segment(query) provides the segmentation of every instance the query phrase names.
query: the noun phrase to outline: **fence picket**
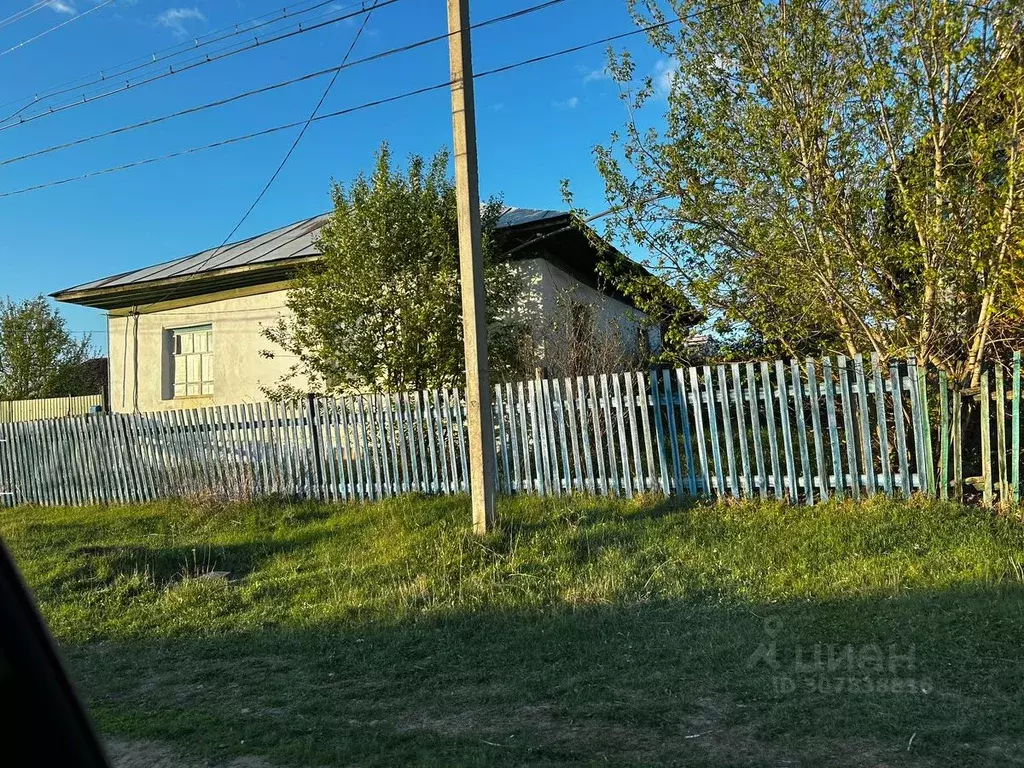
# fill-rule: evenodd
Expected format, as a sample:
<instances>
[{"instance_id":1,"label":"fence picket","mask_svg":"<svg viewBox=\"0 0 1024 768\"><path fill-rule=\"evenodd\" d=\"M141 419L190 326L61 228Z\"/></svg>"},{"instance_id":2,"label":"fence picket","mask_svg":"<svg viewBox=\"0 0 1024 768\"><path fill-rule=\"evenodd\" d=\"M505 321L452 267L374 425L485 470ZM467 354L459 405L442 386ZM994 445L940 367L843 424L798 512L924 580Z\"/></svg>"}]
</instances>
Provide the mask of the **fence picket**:
<instances>
[{"instance_id":1,"label":"fence picket","mask_svg":"<svg viewBox=\"0 0 1024 768\"><path fill-rule=\"evenodd\" d=\"M573 379L566 377L564 381L566 401L569 420L570 439L573 458L573 468L575 475L574 490L581 492L586 492L586 480L583 470L583 459L581 453L581 443L580 424L573 383Z\"/></svg>"},{"instance_id":2,"label":"fence picket","mask_svg":"<svg viewBox=\"0 0 1024 768\"><path fill-rule=\"evenodd\" d=\"M612 378L615 416L615 422L618 428L619 450L622 472L622 487L624 495L628 498L633 498L633 491L629 455L629 448L625 428L623 395L620 384L620 378L618 374L613 374Z\"/></svg>"},{"instance_id":3,"label":"fence picket","mask_svg":"<svg viewBox=\"0 0 1024 768\"><path fill-rule=\"evenodd\" d=\"M1021 442L1020 438L1021 400L1021 353L1018 351L1013 353L1012 374L1012 417L1011 438L1012 442L1011 453L1013 460L1011 472L1012 496L1014 503L1019 502L1021 497L1020 486Z\"/></svg>"},{"instance_id":4,"label":"fence picket","mask_svg":"<svg viewBox=\"0 0 1024 768\"><path fill-rule=\"evenodd\" d=\"M877 353L873 353L871 357L872 367L872 376L875 392L876 415L883 489L886 494L893 494L893 481L891 463L891 449L888 434L885 404L885 388L882 376L882 367Z\"/></svg>"},{"instance_id":5,"label":"fence picket","mask_svg":"<svg viewBox=\"0 0 1024 768\"><path fill-rule=\"evenodd\" d=\"M505 495L510 495L513 490L513 483L510 473L511 469L507 447L510 443L506 429L504 401L502 395L502 387L499 383L494 389L494 399L496 410L497 437L499 445L498 456L501 461L502 474L500 486Z\"/></svg>"},{"instance_id":6,"label":"fence picket","mask_svg":"<svg viewBox=\"0 0 1024 768\"><path fill-rule=\"evenodd\" d=\"M782 361L775 361L775 368L777 391L779 402L779 412L786 468L786 476L785 485L789 487L790 503L797 503L799 492L792 432L789 416L789 390Z\"/></svg>"},{"instance_id":7,"label":"fence picket","mask_svg":"<svg viewBox=\"0 0 1024 768\"><path fill-rule=\"evenodd\" d=\"M740 497L738 466L735 457L735 446L733 436L731 408L731 402L725 365L716 366L719 387L718 400L721 404L723 432L725 441L728 472L729 491L735 496Z\"/></svg>"},{"instance_id":8,"label":"fence picket","mask_svg":"<svg viewBox=\"0 0 1024 768\"><path fill-rule=\"evenodd\" d=\"M359 470L354 446L350 404L351 398L343 396L335 399L336 422L335 429L339 453L339 470L342 475L342 485L341 490L344 501L348 501L360 498L358 480Z\"/></svg>"},{"instance_id":9,"label":"fence picket","mask_svg":"<svg viewBox=\"0 0 1024 768\"><path fill-rule=\"evenodd\" d=\"M924 443L925 471L927 480L928 494L935 496L936 486L932 436L930 418L930 409L928 405L927 378L926 371L923 367L918 369L918 376L920 387L920 392L919 396L922 404L922 413L923 419L922 428Z\"/></svg>"},{"instance_id":10,"label":"fence picket","mask_svg":"<svg viewBox=\"0 0 1024 768\"><path fill-rule=\"evenodd\" d=\"M679 393L677 401L679 409L680 430L683 441L683 452L686 463L687 481L691 496L695 496L697 492L696 470L694 462L691 434L691 420L684 377L682 369L676 369L676 376ZM677 491L682 495L682 488Z\"/></svg>"},{"instance_id":11,"label":"fence picket","mask_svg":"<svg viewBox=\"0 0 1024 768\"><path fill-rule=\"evenodd\" d=\"M986 370L982 375L980 385L981 439L981 448L983 483L983 501L986 506L991 506L993 502L993 484L991 460L992 447L991 442L990 403L991 398L990 389L990 373Z\"/></svg>"},{"instance_id":12,"label":"fence picket","mask_svg":"<svg viewBox=\"0 0 1024 768\"><path fill-rule=\"evenodd\" d=\"M623 374L625 395L627 403L626 410L626 420L631 439L634 474L633 475L633 487L635 493L643 493L647 488L640 448L640 443L637 424L637 410L638 406L637 395L633 385L633 376L628 373ZM643 410L646 414L646 406Z\"/></svg>"},{"instance_id":13,"label":"fence picket","mask_svg":"<svg viewBox=\"0 0 1024 768\"><path fill-rule=\"evenodd\" d=\"M539 382L540 401L539 399L543 445L546 457L545 470L547 472L546 481L556 496L562 494L562 485L559 470L559 456L553 412L550 379L543 378Z\"/></svg>"},{"instance_id":14,"label":"fence picket","mask_svg":"<svg viewBox=\"0 0 1024 768\"><path fill-rule=\"evenodd\" d=\"M784 484L781 473L781 468L776 429L777 425L774 406L775 398L771 382L770 370L767 362L761 362L761 381L766 414L766 423L772 472L772 482L776 499L783 500L785 493Z\"/></svg>"},{"instance_id":15,"label":"fence picket","mask_svg":"<svg viewBox=\"0 0 1024 768\"><path fill-rule=\"evenodd\" d=\"M860 499L861 483L861 477L858 465L856 438L853 416L854 405L852 401L852 394L846 357L841 355L837 357L837 371L840 382L840 393L843 415L843 423L849 474L848 486L854 499Z\"/></svg>"},{"instance_id":16,"label":"fence picket","mask_svg":"<svg viewBox=\"0 0 1024 768\"><path fill-rule=\"evenodd\" d=\"M808 506L814 504L813 473L810 463L804 405L804 401L801 374L801 368L798 361L794 359L790 364L792 384L795 422L803 477L805 502Z\"/></svg>"},{"instance_id":17,"label":"fence picket","mask_svg":"<svg viewBox=\"0 0 1024 768\"><path fill-rule=\"evenodd\" d=\"M565 426L566 419L564 399L559 379L552 379L551 385L553 401L551 408L557 427L557 433L564 480L564 492L569 495L572 491L572 477L569 460L569 449ZM553 428L552 437L556 436Z\"/></svg>"},{"instance_id":18,"label":"fence picket","mask_svg":"<svg viewBox=\"0 0 1024 768\"><path fill-rule=\"evenodd\" d=\"M877 488L877 477L875 473L870 424L868 391L864 369L864 361L862 355L858 354L854 358L853 362L858 392L859 414L859 423L866 491L868 496L873 496Z\"/></svg>"},{"instance_id":19,"label":"fence picket","mask_svg":"<svg viewBox=\"0 0 1024 768\"><path fill-rule=\"evenodd\" d=\"M758 497L764 499L768 493L768 485L761 433L760 404L756 384L756 374L753 364L748 362L745 367L748 388L747 393L752 432L752 437L757 477L755 484ZM753 495L754 489L749 492Z\"/></svg>"},{"instance_id":20,"label":"fence picket","mask_svg":"<svg viewBox=\"0 0 1024 768\"><path fill-rule=\"evenodd\" d=\"M1000 503L1005 503L1008 497L1007 491L1009 480L1007 468L1005 419L1006 419L1005 406L1005 388L1003 370L998 364L994 371L995 385L996 419L996 433L997 457L999 484L998 490Z\"/></svg>"},{"instance_id":21,"label":"fence picket","mask_svg":"<svg viewBox=\"0 0 1024 768\"><path fill-rule=\"evenodd\" d=\"M753 478L748 445L745 410L745 401L739 363L732 363L731 369L733 384L734 405L737 423L737 435L739 446L742 469L742 485L740 489L743 496L749 498L754 495Z\"/></svg>"},{"instance_id":22,"label":"fence picket","mask_svg":"<svg viewBox=\"0 0 1024 768\"><path fill-rule=\"evenodd\" d=\"M354 439L358 441L360 451L357 460L357 469L360 481L359 496L365 501L374 499L373 481L372 448L371 439L367 431L365 405L365 397L360 393L351 399L351 413ZM438 398L436 389L433 393L433 398ZM438 424L438 433L440 436L440 424Z\"/></svg>"},{"instance_id":23,"label":"fence picket","mask_svg":"<svg viewBox=\"0 0 1024 768\"><path fill-rule=\"evenodd\" d=\"M533 432L532 433L537 471L538 484L541 494L554 494L555 490L551 484L551 476L549 448L549 443L547 438L546 411L542 384L539 379L531 383L532 388L530 401Z\"/></svg>"},{"instance_id":24,"label":"fence picket","mask_svg":"<svg viewBox=\"0 0 1024 768\"><path fill-rule=\"evenodd\" d=\"M588 422L587 397L586 385L583 376L576 377L577 403L586 478L584 485L584 490L588 490L595 495L598 493L598 484L594 472L593 456L591 444L590 429Z\"/></svg>"},{"instance_id":25,"label":"fence picket","mask_svg":"<svg viewBox=\"0 0 1024 768\"><path fill-rule=\"evenodd\" d=\"M843 477L842 453L840 444L835 397L835 386L830 358L825 357L822 362L822 371L823 387L826 409L826 418L831 452L832 474L831 479L836 497L841 498L845 495ZM830 476L826 474L823 479L827 486L830 481Z\"/></svg>"},{"instance_id":26,"label":"fence picket","mask_svg":"<svg viewBox=\"0 0 1024 768\"><path fill-rule=\"evenodd\" d=\"M950 450L950 430L948 381L944 370L938 373L940 400L940 458L939 481L939 498L944 501L948 499L950 478L949 468Z\"/></svg>"},{"instance_id":27,"label":"fence picket","mask_svg":"<svg viewBox=\"0 0 1024 768\"><path fill-rule=\"evenodd\" d=\"M661 397L658 385L658 376L656 371L651 370L649 376L654 417L655 433L658 450L660 475L659 476L662 493L666 498L670 496L671 492L666 455L666 437L662 414Z\"/></svg>"},{"instance_id":28,"label":"fence picket","mask_svg":"<svg viewBox=\"0 0 1024 768\"><path fill-rule=\"evenodd\" d=\"M923 409L920 400L919 383L916 365L913 358L908 358L906 382L911 406L911 424L914 441L914 452L917 482L917 487L925 493L929 492L927 481L927 458L925 450L923 426L924 422Z\"/></svg>"},{"instance_id":29,"label":"fence picket","mask_svg":"<svg viewBox=\"0 0 1024 768\"><path fill-rule=\"evenodd\" d=\"M533 465L531 458L530 425L528 418L528 410L527 391L523 382L519 382L516 391L517 396L516 409L519 419L521 443L523 490L528 493L535 490L533 470Z\"/></svg>"},{"instance_id":30,"label":"fence picket","mask_svg":"<svg viewBox=\"0 0 1024 768\"><path fill-rule=\"evenodd\" d=\"M694 438L697 445L703 488L703 492L710 495L713 491L711 479L711 470L706 441L706 434L701 389L697 368L692 366L689 370L689 386L690 404L694 425ZM684 397L684 391L680 389L680 398Z\"/></svg>"},{"instance_id":31,"label":"fence picket","mask_svg":"<svg viewBox=\"0 0 1024 768\"><path fill-rule=\"evenodd\" d=\"M891 392L893 400L893 409L894 427L896 438L897 457L900 471L900 483L902 491L905 497L909 497L911 493L911 480L908 467L906 437L902 397L901 379L898 366L894 362L890 367Z\"/></svg>"},{"instance_id":32,"label":"fence picket","mask_svg":"<svg viewBox=\"0 0 1024 768\"><path fill-rule=\"evenodd\" d=\"M644 374L638 371L634 374L636 381L636 390L639 400L641 423L641 428L644 438L644 450L647 470L644 476L643 487L646 491L654 492L659 485L653 450L650 417L650 401Z\"/></svg>"},{"instance_id":33,"label":"fence picket","mask_svg":"<svg viewBox=\"0 0 1024 768\"><path fill-rule=\"evenodd\" d=\"M951 446L953 470L954 495L957 501L961 501L963 497L963 467L962 460L963 456L962 425L962 391L958 388L953 391L952 421L951 428Z\"/></svg>"},{"instance_id":34,"label":"fence picket","mask_svg":"<svg viewBox=\"0 0 1024 768\"><path fill-rule=\"evenodd\" d=\"M677 429L676 409L675 405L676 399L673 395L672 379L669 370L664 370L663 375L663 393L666 406L666 416L668 428L669 452L671 458L675 492L681 495L683 487L679 440ZM686 400L686 392L681 379L678 379L679 388L677 397L681 402ZM685 434L686 429L684 424L681 428Z\"/></svg>"},{"instance_id":35,"label":"fence picket","mask_svg":"<svg viewBox=\"0 0 1024 768\"><path fill-rule=\"evenodd\" d=\"M609 496L611 492L606 471L602 441L602 431L597 383L595 376L590 375L587 379L589 394L591 424L594 435L595 459L597 464L599 492Z\"/></svg>"},{"instance_id":36,"label":"fence picket","mask_svg":"<svg viewBox=\"0 0 1024 768\"><path fill-rule=\"evenodd\" d=\"M504 405L508 421L508 442L505 449L510 455L511 476L509 482L510 493L517 493L524 490L522 477L519 438L519 432L517 428L514 389L511 384L505 384L503 388L504 396Z\"/></svg>"},{"instance_id":37,"label":"fence picket","mask_svg":"<svg viewBox=\"0 0 1024 768\"><path fill-rule=\"evenodd\" d=\"M813 361L809 360L805 362L808 385L807 393L810 410L814 444L814 452L817 472L812 476L812 486L814 477L818 479L818 491L823 502L830 497L826 453L824 447L820 408L820 397L816 369Z\"/></svg>"},{"instance_id":38,"label":"fence picket","mask_svg":"<svg viewBox=\"0 0 1024 768\"><path fill-rule=\"evenodd\" d=\"M611 490L611 495L621 495L622 491L618 473L618 466L616 458L616 446L611 399L609 392L607 375L602 374L600 378L601 384L601 396L600 403L603 411L605 436L608 448L608 463L610 474L609 486Z\"/></svg>"}]
</instances>

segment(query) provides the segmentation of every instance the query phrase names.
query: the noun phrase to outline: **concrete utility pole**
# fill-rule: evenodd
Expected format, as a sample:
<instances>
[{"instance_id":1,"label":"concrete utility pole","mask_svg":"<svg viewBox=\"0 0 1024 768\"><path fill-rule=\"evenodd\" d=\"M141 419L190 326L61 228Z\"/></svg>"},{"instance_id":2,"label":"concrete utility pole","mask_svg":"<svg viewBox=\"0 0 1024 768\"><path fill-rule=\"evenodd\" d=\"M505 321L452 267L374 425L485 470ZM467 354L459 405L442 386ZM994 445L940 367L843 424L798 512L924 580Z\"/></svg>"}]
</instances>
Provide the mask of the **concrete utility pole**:
<instances>
[{"instance_id":1,"label":"concrete utility pole","mask_svg":"<svg viewBox=\"0 0 1024 768\"><path fill-rule=\"evenodd\" d=\"M493 527L495 498L494 483L495 461L494 434L487 363L487 331L484 308L485 298L478 175L474 92L468 0L448 0L448 13L454 146L460 254L460 267L466 370L466 392L469 436L470 482L475 533L485 533Z\"/></svg>"}]
</instances>

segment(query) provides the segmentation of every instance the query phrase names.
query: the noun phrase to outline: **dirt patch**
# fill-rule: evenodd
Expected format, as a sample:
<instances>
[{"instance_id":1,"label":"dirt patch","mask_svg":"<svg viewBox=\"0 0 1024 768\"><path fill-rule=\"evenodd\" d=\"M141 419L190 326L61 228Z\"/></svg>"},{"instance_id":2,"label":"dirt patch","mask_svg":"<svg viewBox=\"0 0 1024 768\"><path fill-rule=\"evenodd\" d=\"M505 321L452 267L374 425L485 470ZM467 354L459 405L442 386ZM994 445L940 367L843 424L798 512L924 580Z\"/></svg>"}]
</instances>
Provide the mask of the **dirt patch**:
<instances>
[{"instance_id":1,"label":"dirt patch","mask_svg":"<svg viewBox=\"0 0 1024 768\"><path fill-rule=\"evenodd\" d=\"M258 756L242 756L225 763L212 763L208 761L196 761L184 759L168 747L157 742L147 741L130 741L113 740L106 744L107 752L114 768L271 768L272 764Z\"/></svg>"}]
</instances>

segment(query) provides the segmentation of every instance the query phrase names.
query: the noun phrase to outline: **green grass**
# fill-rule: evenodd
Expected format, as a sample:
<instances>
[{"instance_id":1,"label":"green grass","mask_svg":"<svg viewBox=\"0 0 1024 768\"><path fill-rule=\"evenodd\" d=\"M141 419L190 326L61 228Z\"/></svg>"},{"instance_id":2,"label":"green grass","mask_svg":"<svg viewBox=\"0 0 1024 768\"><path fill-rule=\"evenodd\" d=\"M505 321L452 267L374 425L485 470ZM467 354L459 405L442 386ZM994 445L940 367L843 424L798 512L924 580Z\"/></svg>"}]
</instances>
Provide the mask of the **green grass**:
<instances>
[{"instance_id":1,"label":"green grass","mask_svg":"<svg viewBox=\"0 0 1024 768\"><path fill-rule=\"evenodd\" d=\"M193 763L229 764L236 757L257 756L280 765L712 765L983 766L1024 764L1024 653L1024 525L956 505L884 500L795 509L771 503L675 507L648 500L634 503L586 499L504 501L499 531L479 539L468 533L468 501L408 498L373 505L261 504L202 507L173 503L118 509L6 511L0 529L32 587L98 726L133 766L147 762L131 751L152 741ZM228 582L196 578L210 569L232 572Z\"/></svg>"}]
</instances>

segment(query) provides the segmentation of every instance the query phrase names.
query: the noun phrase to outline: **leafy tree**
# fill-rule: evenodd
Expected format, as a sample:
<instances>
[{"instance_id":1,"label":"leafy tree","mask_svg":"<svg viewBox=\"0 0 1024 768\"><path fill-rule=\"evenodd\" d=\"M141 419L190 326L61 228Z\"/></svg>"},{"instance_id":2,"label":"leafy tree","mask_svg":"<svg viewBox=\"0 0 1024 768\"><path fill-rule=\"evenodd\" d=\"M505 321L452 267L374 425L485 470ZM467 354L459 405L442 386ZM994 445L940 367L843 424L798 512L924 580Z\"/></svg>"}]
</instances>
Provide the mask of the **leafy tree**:
<instances>
[{"instance_id":1,"label":"leafy tree","mask_svg":"<svg viewBox=\"0 0 1024 768\"><path fill-rule=\"evenodd\" d=\"M610 56L610 69L631 112L624 130L594 152L616 213L608 219L610 232L653 253L660 274L699 305L711 322L737 337L749 335L785 355L878 352L883 358L913 354L976 386L984 360L1024 341L1020 276L1024 182L1024 61L1020 2L960 0L793 0L718 4L696 0L629 0L636 23L655 27L647 36L663 57L660 76L640 77L630 55ZM654 129L640 123L663 106L664 122Z\"/></svg>"},{"instance_id":2,"label":"leafy tree","mask_svg":"<svg viewBox=\"0 0 1024 768\"><path fill-rule=\"evenodd\" d=\"M77 341L67 330L65 318L41 296L15 303L8 297L0 305L0 400L31 399L96 393L83 391L85 384L85 364L91 355L91 340L87 337Z\"/></svg>"},{"instance_id":3,"label":"leafy tree","mask_svg":"<svg viewBox=\"0 0 1024 768\"><path fill-rule=\"evenodd\" d=\"M299 359L290 374L307 376L311 388L326 391L412 390L458 384L465 379L455 187L447 172L449 156L442 150L429 161L412 155L404 172L394 167L389 147L382 145L372 175L359 177L348 186L333 184L334 213L318 239L323 258L299 277L286 300L292 316L265 330L265 337ZM499 261L495 228L504 206L493 199L483 206L482 215L490 370L495 378L509 377L517 370L527 327L515 315L523 283L513 265ZM291 389L286 380L277 393Z\"/></svg>"}]
</instances>

